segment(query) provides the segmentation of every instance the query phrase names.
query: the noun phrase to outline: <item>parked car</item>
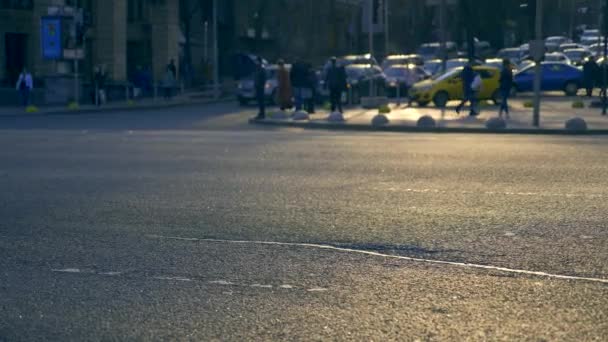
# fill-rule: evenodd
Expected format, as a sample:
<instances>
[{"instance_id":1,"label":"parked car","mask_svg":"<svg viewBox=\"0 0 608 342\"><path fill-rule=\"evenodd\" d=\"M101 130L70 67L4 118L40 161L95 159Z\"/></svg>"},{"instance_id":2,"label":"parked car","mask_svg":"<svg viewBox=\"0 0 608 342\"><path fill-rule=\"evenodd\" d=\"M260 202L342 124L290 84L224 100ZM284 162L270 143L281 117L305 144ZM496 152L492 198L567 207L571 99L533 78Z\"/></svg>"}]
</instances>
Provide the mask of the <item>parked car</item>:
<instances>
[{"instance_id":1,"label":"parked car","mask_svg":"<svg viewBox=\"0 0 608 342\"><path fill-rule=\"evenodd\" d=\"M416 83L422 80L430 78L430 75L422 67L411 64L405 65L394 65L383 71L386 77L385 87L387 96L392 97L397 97L398 94L401 97L406 97L408 89Z\"/></svg>"},{"instance_id":2,"label":"parked car","mask_svg":"<svg viewBox=\"0 0 608 342\"><path fill-rule=\"evenodd\" d=\"M575 96L582 84L583 74L580 69L568 64L560 62L543 62L541 65L542 70L541 85L541 91L563 91L568 96ZM535 74L535 70L534 65L530 65L514 75L514 91L519 92L528 92L533 90L533 86Z\"/></svg>"},{"instance_id":3,"label":"parked car","mask_svg":"<svg viewBox=\"0 0 608 342\"><path fill-rule=\"evenodd\" d=\"M338 63L343 66L354 65L371 65L375 66L379 65L377 61L372 55L368 54L363 54L365 55L350 55L344 56L340 58L339 59Z\"/></svg>"},{"instance_id":4,"label":"parked car","mask_svg":"<svg viewBox=\"0 0 608 342\"><path fill-rule=\"evenodd\" d=\"M428 43L422 44L419 48L417 53L422 56L425 61L440 58L441 52L441 45L438 41L433 43ZM446 47L448 58L453 56L457 51L457 47L456 43L452 42L446 42Z\"/></svg>"},{"instance_id":5,"label":"parked car","mask_svg":"<svg viewBox=\"0 0 608 342\"><path fill-rule=\"evenodd\" d=\"M543 58L543 61L548 62L560 62L568 64L571 64L571 61L565 54L557 52L552 52L554 53L546 53ZM532 61L533 61L533 57L529 55L528 55L523 58L523 60Z\"/></svg>"},{"instance_id":6,"label":"parked car","mask_svg":"<svg viewBox=\"0 0 608 342\"><path fill-rule=\"evenodd\" d=\"M442 64L442 60L438 59L434 59L432 60L428 60L424 62L423 68L428 74L433 75L434 75L440 71Z\"/></svg>"},{"instance_id":7,"label":"parked car","mask_svg":"<svg viewBox=\"0 0 608 342\"><path fill-rule=\"evenodd\" d=\"M267 103L274 104L278 103L277 96L278 81L277 77L278 73L278 65L266 65L267 81L265 87L265 96ZM252 77L240 80L237 85L237 98L240 105L245 106L250 102L256 100L255 87L254 81ZM289 70L291 69L291 65L284 65Z\"/></svg>"},{"instance_id":8,"label":"parked car","mask_svg":"<svg viewBox=\"0 0 608 342\"><path fill-rule=\"evenodd\" d=\"M415 54L411 54L409 55L390 55L386 57L382 64L382 69L385 70L395 65L408 65L410 64L419 66L424 64L424 60L423 60L422 56Z\"/></svg>"},{"instance_id":9,"label":"parked car","mask_svg":"<svg viewBox=\"0 0 608 342\"><path fill-rule=\"evenodd\" d=\"M568 49L563 52L570 60L572 65L578 66L582 66L585 62L592 54L589 50L585 49Z\"/></svg>"},{"instance_id":10,"label":"parked car","mask_svg":"<svg viewBox=\"0 0 608 342\"><path fill-rule=\"evenodd\" d=\"M498 58L495 58L491 59L486 59L486 60L483 64L483 65L493 67L502 70L503 66L503 59ZM513 71L517 70L517 65L513 61L509 60L511 64L510 63L511 69Z\"/></svg>"},{"instance_id":11,"label":"parked car","mask_svg":"<svg viewBox=\"0 0 608 342\"><path fill-rule=\"evenodd\" d=\"M521 49L519 48L507 48L499 51L497 55L497 58L502 59L508 59L514 63L519 63L524 56Z\"/></svg>"},{"instance_id":12,"label":"parked car","mask_svg":"<svg viewBox=\"0 0 608 342\"><path fill-rule=\"evenodd\" d=\"M602 38L599 35L595 36L587 35L589 36L583 36L580 41L580 44L586 46L590 46L594 44L599 43Z\"/></svg>"},{"instance_id":13,"label":"parked car","mask_svg":"<svg viewBox=\"0 0 608 342\"><path fill-rule=\"evenodd\" d=\"M583 45L576 43L564 43L559 46L559 51L563 53L565 50L574 49L587 49L587 47Z\"/></svg>"},{"instance_id":14,"label":"parked car","mask_svg":"<svg viewBox=\"0 0 608 342\"><path fill-rule=\"evenodd\" d=\"M431 101L438 107L445 107L448 101L453 100L460 100L464 96L463 92L462 75L463 67L459 67L450 70L443 74L437 75L431 79L419 82L414 85L410 91L410 97L421 106L427 106ZM477 97L481 100L485 100L492 99L496 104L500 102L499 86L500 70L494 67L482 66L473 66L474 71L480 75L482 79L482 85L480 93Z\"/></svg>"},{"instance_id":15,"label":"parked car","mask_svg":"<svg viewBox=\"0 0 608 342\"><path fill-rule=\"evenodd\" d=\"M355 64L345 66L345 70L347 77L347 81L348 91L343 94L342 102L347 103L359 103L362 96L366 96L369 92L370 82L372 82L375 90L380 93L384 90L384 86L386 82L386 77L381 68L375 65ZM329 90L325 88L325 80L322 78L319 83L317 91L320 101L326 101L329 97Z\"/></svg>"},{"instance_id":16,"label":"parked car","mask_svg":"<svg viewBox=\"0 0 608 342\"><path fill-rule=\"evenodd\" d=\"M545 44L557 45L558 47L563 44L567 43L571 43L572 41L570 38L562 36L550 36L545 39Z\"/></svg>"}]
</instances>

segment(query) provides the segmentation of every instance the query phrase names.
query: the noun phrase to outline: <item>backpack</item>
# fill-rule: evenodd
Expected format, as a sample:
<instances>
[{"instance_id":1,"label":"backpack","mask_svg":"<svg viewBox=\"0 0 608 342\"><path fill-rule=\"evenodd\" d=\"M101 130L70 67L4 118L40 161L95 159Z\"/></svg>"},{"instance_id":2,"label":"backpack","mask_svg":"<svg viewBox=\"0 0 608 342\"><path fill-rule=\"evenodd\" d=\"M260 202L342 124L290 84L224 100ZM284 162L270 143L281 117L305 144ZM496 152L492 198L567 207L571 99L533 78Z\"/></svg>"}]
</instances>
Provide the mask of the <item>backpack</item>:
<instances>
[{"instance_id":1,"label":"backpack","mask_svg":"<svg viewBox=\"0 0 608 342\"><path fill-rule=\"evenodd\" d=\"M480 75L478 74L476 74L474 80L473 78L473 82L471 84L471 88L472 90L477 92L481 90L482 84L482 80Z\"/></svg>"}]
</instances>

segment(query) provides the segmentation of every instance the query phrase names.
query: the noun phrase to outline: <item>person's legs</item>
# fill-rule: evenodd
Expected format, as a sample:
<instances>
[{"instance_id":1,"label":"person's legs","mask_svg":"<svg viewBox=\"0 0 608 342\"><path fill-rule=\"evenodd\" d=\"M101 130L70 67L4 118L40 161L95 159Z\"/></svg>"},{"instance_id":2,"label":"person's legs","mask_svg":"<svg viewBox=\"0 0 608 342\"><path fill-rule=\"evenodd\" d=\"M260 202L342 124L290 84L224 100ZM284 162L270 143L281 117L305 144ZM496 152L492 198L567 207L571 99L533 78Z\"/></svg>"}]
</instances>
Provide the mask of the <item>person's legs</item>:
<instances>
[{"instance_id":1,"label":"person's legs","mask_svg":"<svg viewBox=\"0 0 608 342\"><path fill-rule=\"evenodd\" d=\"M298 111L302 110L303 104L303 98L302 94L303 92L303 88L297 87L295 88L294 89L294 94L295 106L295 110Z\"/></svg>"},{"instance_id":2,"label":"person's legs","mask_svg":"<svg viewBox=\"0 0 608 342\"><path fill-rule=\"evenodd\" d=\"M27 107L29 104L29 89L25 88L20 90L21 104L22 102L23 107Z\"/></svg>"},{"instance_id":3,"label":"person's legs","mask_svg":"<svg viewBox=\"0 0 608 342\"><path fill-rule=\"evenodd\" d=\"M477 116L479 113L477 109L477 101L476 94L471 92L469 100L470 104L470 110L469 115L472 116Z\"/></svg>"},{"instance_id":4,"label":"person's legs","mask_svg":"<svg viewBox=\"0 0 608 342\"><path fill-rule=\"evenodd\" d=\"M265 97L263 91L262 93L258 93L256 94L256 98L258 106L258 116L256 116L260 119L264 119L265 117Z\"/></svg>"},{"instance_id":5,"label":"person's legs","mask_svg":"<svg viewBox=\"0 0 608 342\"><path fill-rule=\"evenodd\" d=\"M336 109L337 105L335 98L336 100L336 95L337 91L334 89L330 89L330 96L331 110L333 113Z\"/></svg>"},{"instance_id":6,"label":"person's legs","mask_svg":"<svg viewBox=\"0 0 608 342\"><path fill-rule=\"evenodd\" d=\"M506 117L509 118L509 104L508 106L509 92L507 91L503 91L502 94L502 100L500 108L500 116L502 116L503 110L506 114Z\"/></svg>"}]
</instances>

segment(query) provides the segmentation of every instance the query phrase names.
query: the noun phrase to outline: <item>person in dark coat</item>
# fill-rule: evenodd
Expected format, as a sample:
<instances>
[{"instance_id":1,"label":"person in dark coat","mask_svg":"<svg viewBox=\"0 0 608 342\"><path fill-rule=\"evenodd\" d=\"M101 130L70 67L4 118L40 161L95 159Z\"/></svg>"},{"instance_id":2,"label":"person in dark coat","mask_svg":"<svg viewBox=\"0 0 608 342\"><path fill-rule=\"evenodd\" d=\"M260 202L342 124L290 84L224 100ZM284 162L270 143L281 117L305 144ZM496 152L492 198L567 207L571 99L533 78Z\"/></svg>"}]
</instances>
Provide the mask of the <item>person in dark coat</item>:
<instances>
[{"instance_id":1,"label":"person in dark coat","mask_svg":"<svg viewBox=\"0 0 608 342\"><path fill-rule=\"evenodd\" d=\"M254 74L254 84L256 99L258 106L259 111L256 119L265 119L265 109L266 101L265 92L265 88L267 80L267 76L266 71L264 67L262 58L258 57Z\"/></svg>"},{"instance_id":2,"label":"person in dark coat","mask_svg":"<svg viewBox=\"0 0 608 342\"><path fill-rule=\"evenodd\" d=\"M317 74L316 73L312 66L308 65L307 68L307 78L305 96L304 96L306 104L307 109L306 109L309 114L315 114L315 103L316 93L318 82Z\"/></svg>"},{"instance_id":3,"label":"person in dark coat","mask_svg":"<svg viewBox=\"0 0 608 342\"><path fill-rule=\"evenodd\" d=\"M459 114L466 103L470 101L471 109L471 116L475 116L474 109L475 100L474 95L475 95L472 86L473 82L475 78L475 73L470 62L464 68L462 74L463 89L463 93L464 97L460 104L456 108L456 113Z\"/></svg>"},{"instance_id":4,"label":"person in dark coat","mask_svg":"<svg viewBox=\"0 0 608 342\"><path fill-rule=\"evenodd\" d=\"M291 69L290 76L291 85L293 89L293 93L295 102L295 107L296 111L301 110L305 101L304 97L304 93L306 92L308 80L308 66L300 60L297 60L293 65Z\"/></svg>"},{"instance_id":5,"label":"person in dark coat","mask_svg":"<svg viewBox=\"0 0 608 342\"><path fill-rule=\"evenodd\" d=\"M513 85L513 74L510 61L506 58L503 62L503 67L500 75L499 84L499 88L501 96L501 100L499 112L499 117L502 117L503 111L506 113L506 117L509 118L509 108L508 101Z\"/></svg>"},{"instance_id":6,"label":"person in dark coat","mask_svg":"<svg viewBox=\"0 0 608 342\"><path fill-rule=\"evenodd\" d=\"M345 69L341 66L338 66L336 58L335 57L331 59L331 65L327 72L325 82L325 87L329 89L330 94L331 110L333 112L337 110L342 113L342 93L346 90L347 86L347 78Z\"/></svg>"},{"instance_id":7,"label":"person in dark coat","mask_svg":"<svg viewBox=\"0 0 608 342\"><path fill-rule=\"evenodd\" d=\"M172 58L167 66L167 69L173 74L173 78L176 79L177 79L177 69L175 63L175 62Z\"/></svg>"},{"instance_id":8,"label":"person in dark coat","mask_svg":"<svg viewBox=\"0 0 608 342\"><path fill-rule=\"evenodd\" d=\"M600 68L595 60L594 56L590 56L588 60L584 63L583 68L583 80L586 91L586 97L592 97L593 91L595 87L597 78L600 73Z\"/></svg>"}]
</instances>

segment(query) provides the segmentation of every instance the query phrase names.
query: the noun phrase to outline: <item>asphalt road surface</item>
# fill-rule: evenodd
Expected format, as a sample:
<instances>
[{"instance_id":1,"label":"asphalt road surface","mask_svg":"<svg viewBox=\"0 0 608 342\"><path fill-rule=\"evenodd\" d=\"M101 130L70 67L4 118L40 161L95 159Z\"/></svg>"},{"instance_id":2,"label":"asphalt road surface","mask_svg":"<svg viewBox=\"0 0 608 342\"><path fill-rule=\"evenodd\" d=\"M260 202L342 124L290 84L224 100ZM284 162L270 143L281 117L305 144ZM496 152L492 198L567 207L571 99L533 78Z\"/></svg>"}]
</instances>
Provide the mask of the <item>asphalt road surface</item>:
<instances>
[{"instance_id":1,"label":"asphalt road surface","mask_svg":"<svg viewBox=\"0 0 608 342\"><path fill-rule=\"evenodd\" d=\"M211 106L140 112L0 119L0 341L169 340L248 340L483 341L506 340L555 341L607 341L608 335L608 138L596 137L348 133L259 128L245 124L253 110L242 111L230 103Z\"/></svg>"}]
</instances>

